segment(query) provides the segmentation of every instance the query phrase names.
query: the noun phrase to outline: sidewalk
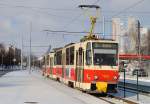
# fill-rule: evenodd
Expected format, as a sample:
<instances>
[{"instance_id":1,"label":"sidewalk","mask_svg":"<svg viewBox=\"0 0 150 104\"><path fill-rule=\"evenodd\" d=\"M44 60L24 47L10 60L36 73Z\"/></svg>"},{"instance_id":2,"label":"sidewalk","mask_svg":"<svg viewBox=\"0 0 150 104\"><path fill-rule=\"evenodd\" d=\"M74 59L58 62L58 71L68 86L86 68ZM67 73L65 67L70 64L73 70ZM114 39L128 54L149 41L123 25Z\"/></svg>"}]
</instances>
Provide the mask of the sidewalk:
<instances>
[{"instance_id":1,"label":"sidewalk","mask_svg":"<svg viewBox=\"0 0 150 104\"><path fill-rule=\"evenodd\" d=\"M108 104L108 103L89 95L75 89L70 88L66 86L65 85L46 78L42 77L40 73L36 71L30 73L26 70L22 71L17 71L8 73L0 78L0 103L3 104L32 104L30 103L39 104Z\"/></svg>"}]
</instances>

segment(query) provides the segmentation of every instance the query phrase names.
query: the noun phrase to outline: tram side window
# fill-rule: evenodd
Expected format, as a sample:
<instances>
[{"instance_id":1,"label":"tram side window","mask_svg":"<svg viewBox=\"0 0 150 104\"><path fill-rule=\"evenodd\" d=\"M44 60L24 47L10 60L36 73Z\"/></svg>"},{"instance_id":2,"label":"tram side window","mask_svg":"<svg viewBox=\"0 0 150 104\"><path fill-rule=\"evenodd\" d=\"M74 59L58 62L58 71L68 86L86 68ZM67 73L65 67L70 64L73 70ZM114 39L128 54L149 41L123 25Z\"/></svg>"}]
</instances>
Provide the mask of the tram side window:
<instances>
[{"instance_id":1,"label":"tram side window","mask_svg":"<svg viewBox=\"0 0 150 104\"><path fill-rule=\"evenodd\" d=\"M54 58L54 65L56 65L57 64L56 55L55 53Z\"/></svg>"},{"instance_id":2,"label":"tram side window","mask_svg":"<svg viewBox=\"0 0 150 104\"><path fill-rule=\"evenodd\" d=\"M60 51L56 53L56 63L57 65L61 65L62 63L62 51Z\"/></svg>"},{"instance_id":3,"label":"tram side window","mask_svg":"<svg viewBox=\"0 0 150 104\"><path fill-rule=\"evenodd\" d=\"M48 66L49 64L49 55L47 55L46 62Z\"/></svg>"},{"instance_id":4,"label":"tram side window","mask_svg":"<svg viewBox=\"0 0 150 104\"><path fill-rule=\"evenodd\" d=\"M66 65L69 65L69 48L67 48L66 51Z\"/></svg>"},{"instance_id":5,"label":"tram side window","mask_svg":"<svg viewBox=\"0 0 150 104\"><path fill-rule=\"evenodd\" d=\"M74 47L71 47L70 50L70 65L73 65L74 63Z\"/></svg>"},{"instance_id":6,"label":"tram side window","mask_svg":"<svg viewBox=\"0 0 150 104\"><path fill-rule=\"evenodd\" d=\"M50 57L50 66L53 66L53 57Z\"/></svg>"},{"instance_id":7,"label":"tram side window","mask_svg":"<svg viewBox=\"0 0 150 104\"><path fill-rule=\"evenodd\" d=\"M43 60L43 65L46 65L46 59L44 55Z\"/></svg>"},{"instance_id":8,"label":"tram side window","mask_svg":"<svg viewBox=\"0 0 150 104\"><path fill-rule=\"evenodd\" d=\"M91 65L92 61L92 57L91 48L91 43L89 43L91 42L87 43L86 52L86 65Z\"/></svg>"},{"instance_id":9,"label":"tram side window","mask_svg":"<svg viewBox=\"0 0 150 104\"><path fill-rule=\"evenodd\" d=\"M74 47L69 47L71 48L67 48L66 51L66 65L73 65L74 63Z\"/></svg>"},{"instance_id":10,"label":"tram side window","mask_svg":"<svg viewBox=\"0 0 150 104\"><path fill-rule=\"evenodd\" d=\"M92 61L92 59L91 50L87 50L86 53L86 63L87 65L91 65Z\"/></svg>"}]
</instances>

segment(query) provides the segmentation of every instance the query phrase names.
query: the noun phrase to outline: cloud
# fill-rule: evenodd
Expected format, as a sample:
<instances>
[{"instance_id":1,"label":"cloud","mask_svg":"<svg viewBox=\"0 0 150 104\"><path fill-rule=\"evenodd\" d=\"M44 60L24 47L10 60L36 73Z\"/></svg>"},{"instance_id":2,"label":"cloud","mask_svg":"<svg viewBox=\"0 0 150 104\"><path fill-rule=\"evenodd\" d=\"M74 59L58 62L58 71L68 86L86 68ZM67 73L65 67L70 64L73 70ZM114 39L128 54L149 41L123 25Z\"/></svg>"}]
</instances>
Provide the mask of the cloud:
<instances>
[{"instance_id":1,"label":"cloud","mask_svg":"<svg viewBox=\"0 0 150 104\"><path fill-rule=\"evenodd\" d=\"M0 31L3 32L7 32L8 33L13 32L13 25L11 20L7 18L0 18Z\"/></svg>"}]
</instances>

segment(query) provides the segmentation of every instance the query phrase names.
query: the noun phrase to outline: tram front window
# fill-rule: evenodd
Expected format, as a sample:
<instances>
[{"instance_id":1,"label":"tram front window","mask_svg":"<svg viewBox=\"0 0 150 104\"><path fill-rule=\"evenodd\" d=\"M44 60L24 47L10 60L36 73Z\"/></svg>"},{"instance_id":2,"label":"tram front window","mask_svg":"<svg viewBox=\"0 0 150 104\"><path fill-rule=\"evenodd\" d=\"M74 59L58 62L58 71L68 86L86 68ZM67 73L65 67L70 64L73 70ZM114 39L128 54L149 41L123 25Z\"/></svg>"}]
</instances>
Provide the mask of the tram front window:
<instances>
[{"instance_id":1,"label":"tram front window","mask_svg":"<svg viewBox=\"0 0 150 104\"><path fill-rule=\"evenodd\" d=\"M93 50L93 59L94 65L107 65L116 66L117 64L117 49L118 45L115 43L103 43L93 42L92 46Z\"/></svg>"},{"instance_id":2,"label":"tram front window","mask_svg":"<svg viewBox=\"0 0 150 104\"><path fill-rule=\"evenodd\" d=\"M94 56L94 65L107 65L116 66L116 62L117 60L116 59L116 55L114 54L105 54L95 53Z\"/></svg>"}]
</instances>

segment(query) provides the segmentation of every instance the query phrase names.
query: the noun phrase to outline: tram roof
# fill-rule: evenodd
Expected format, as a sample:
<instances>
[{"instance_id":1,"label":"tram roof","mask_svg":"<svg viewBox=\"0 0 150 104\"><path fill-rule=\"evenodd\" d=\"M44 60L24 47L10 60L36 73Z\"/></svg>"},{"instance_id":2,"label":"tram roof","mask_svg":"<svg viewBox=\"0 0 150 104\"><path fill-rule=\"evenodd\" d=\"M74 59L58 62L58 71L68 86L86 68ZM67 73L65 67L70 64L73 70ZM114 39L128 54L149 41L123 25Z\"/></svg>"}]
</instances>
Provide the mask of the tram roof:
<instances>
[{"instance_id":1,"label":"tram roof","mask_svg":"<svg viewBox=\"0 0 150 104\"><path fill-rule=\"evenodd\" d=\"M53 49L50 53L54 53L56 51L63 49L65 47L72 46L70 45L78 44L86 42L107 42L114 43L118 43L118 42L111 39L101 39L97 40L87 40L82 42L72 43L66 44L64 47L54 48Z\"/></svg>"},{"instance_id":2,"label":"tram roof","mask_svg":"<svg viewBox=\"0 0 150 104\"><path fill-rule=\"evenodd\" d=\"M51 51L50 54L55 52L53 51Z\"/></svg>"},{"instance_id":3,"label":"tram roof","mask_svg":"<svg viewBox=\"0 0 150 104\"><path fill-rule=\"evenodd\" d=\"M55 51L62 49L64 47L61 47L57 48L53 48L54 52Z\"/></svg>"},{"instance_id":4,"label":"tram roof","mask_svg":"<svg viewBox=\"0 0 150 104\"><path fill-rule=\"evenodd\" d=\"M70 43L64 46L65 47L75 44L76 43Z\"/></svg>"},{"instance_id":5,"label":"tram roof","mask_svg":"<svg viewBox=\"0 0 150 104\"><path fill-rule=\"evenodd\" d=\"M86 42L107 42L114 43L118 43L118 42L111 39L100 39L98 40L89 40L83 41ZM79 42L79 43L83 43L84 42Z\"/></svg>"}]
</instances>

